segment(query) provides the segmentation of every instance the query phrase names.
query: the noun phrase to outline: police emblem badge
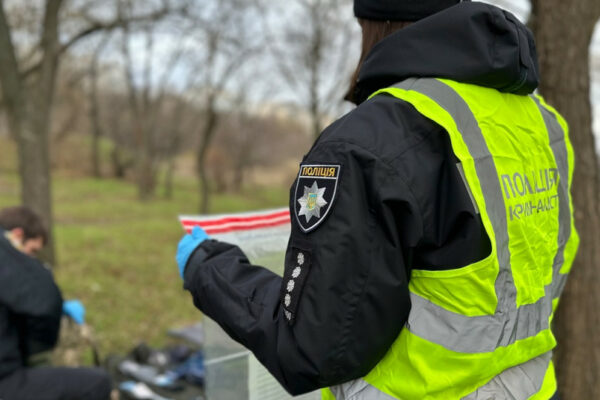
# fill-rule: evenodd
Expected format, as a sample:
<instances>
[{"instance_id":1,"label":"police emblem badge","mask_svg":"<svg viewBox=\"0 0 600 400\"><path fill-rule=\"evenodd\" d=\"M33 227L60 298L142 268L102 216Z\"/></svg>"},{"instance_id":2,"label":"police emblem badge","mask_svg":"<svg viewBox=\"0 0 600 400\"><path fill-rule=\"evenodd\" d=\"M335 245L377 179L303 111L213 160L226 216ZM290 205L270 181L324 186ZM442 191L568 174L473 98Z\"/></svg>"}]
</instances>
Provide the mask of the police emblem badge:
<instances>
[{"instance_id":1,"label":"police emblem badge","mask_svg":"<svg viewBox=\"0 0 600 400\"><path fill-rule=\"evenodd\" d=\"M312 165L300 165L300 170L296 184L295 197L295 212L296 220L301 229L306 233L311 231L321 224L331 209L335 198L338 180L340 172L340 165L328 165L324 164Z\"/></svg>"}]
</instances>

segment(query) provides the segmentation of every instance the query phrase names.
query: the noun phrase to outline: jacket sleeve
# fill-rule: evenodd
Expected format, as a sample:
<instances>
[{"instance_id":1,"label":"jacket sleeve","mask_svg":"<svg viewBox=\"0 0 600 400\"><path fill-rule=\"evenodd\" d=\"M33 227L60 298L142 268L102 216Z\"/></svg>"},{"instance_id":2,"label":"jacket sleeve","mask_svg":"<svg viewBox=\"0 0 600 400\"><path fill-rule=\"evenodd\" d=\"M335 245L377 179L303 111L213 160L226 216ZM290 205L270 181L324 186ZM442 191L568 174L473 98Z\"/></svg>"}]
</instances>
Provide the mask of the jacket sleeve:
<instances>
[{"instance_id":1,"label":"jacket sleeve","mask_svg":"<svg viewBox=\"0 0 600 400\"><path fill-rule=\"evenodd\" d=\"M295 208L303 188L296 193L296 183L292 186L290 198L292 229L286 254L284 279L261 267L252 265L238 247L213 240L205 242L192 256L185 273L185 288L191 292L196 306L222 326L231 337L251 350L266 367L291 394L299 394L365 376L385 354L406 322L410 308L407 264L422 230L418 209L410 191L392 168L367 150L343 141L331 141L315 145L302 164L333 164L341 166L333 202L317 228L305 234L300 227Z\"/></svg>"},{"instance_id":2,"label":"jacket sleeve","mask_svg":"<svg viewBox=\"0 0 600 400\"><path fill-rule=\"evenodd\" d=\"M0 264L0 304L6 307L14 316L14 321L18 324L21 354L24 360L34 354L48 350L54 347L57 342L62 312L62 298L59 290L54 281L52 274L37 261L23 254L15 254L17 251L3 249L3 258L4 262Z\"/></svg>"}]
</instances>

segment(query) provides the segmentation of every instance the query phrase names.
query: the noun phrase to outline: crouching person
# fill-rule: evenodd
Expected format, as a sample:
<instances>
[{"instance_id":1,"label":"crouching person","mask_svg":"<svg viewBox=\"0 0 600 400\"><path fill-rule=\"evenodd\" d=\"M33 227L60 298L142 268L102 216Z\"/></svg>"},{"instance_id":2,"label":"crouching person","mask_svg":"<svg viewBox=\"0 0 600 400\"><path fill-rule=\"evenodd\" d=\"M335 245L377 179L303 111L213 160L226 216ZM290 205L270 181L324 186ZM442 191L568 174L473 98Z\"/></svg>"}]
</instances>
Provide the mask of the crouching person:
<instances>
[{"instance_id":1,"label":"crouching person","mask_svg":"<svg viewBox=\"0 0 600 400\"><path fill-rule=\"evenodd\" d=\"M36 253L44 247L47 239L47 233L40 218L26 207L11 207L0 211L0 399L5 400L106 400L110 399L111 385L110 378L106 372L98 368L32 367L27 364L33 355L53 349L58 339L61 317L64 312L72 316L75 320L83 318L83 307L73 307L72 301L63 303L63 299L50 271L39 261L35 258Z\"/></svg>"}]
</instances>

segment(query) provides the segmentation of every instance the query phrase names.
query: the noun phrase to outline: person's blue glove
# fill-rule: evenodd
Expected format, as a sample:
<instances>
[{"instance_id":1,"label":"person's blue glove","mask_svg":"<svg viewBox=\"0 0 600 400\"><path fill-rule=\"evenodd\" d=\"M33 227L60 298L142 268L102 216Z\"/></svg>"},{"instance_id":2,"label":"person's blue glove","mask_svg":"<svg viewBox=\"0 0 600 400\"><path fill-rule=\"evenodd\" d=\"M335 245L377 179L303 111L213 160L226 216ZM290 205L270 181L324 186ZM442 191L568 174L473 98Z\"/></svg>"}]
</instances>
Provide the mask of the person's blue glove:
<instances>
[{"instance_id":1,"label":"person's blue glove","mask_svg":"<svg viewBox=\"0 0 600 400\"><path fill-rule=\"evenodd\" d=\"M178 245L176 259L179 269L180 275L183 280L184 277L184 273L186 265L190 257L196 248L209 237L205 231L199 226L195 226L192 230L190 234L186 234L181 240Z\"/></svg>"},{"instance_id":2,"label":"person's blue glove","mask_svg":"<svg viewBox=\"0 0 600 400\"><path fill-rule=\"evenodd\" d=\"M85 320L84 321L85 313L85 308L82 303L78 300L69 300L63 302L63 313L80 325L84 324Z\"/></svg>"}]
</instances>

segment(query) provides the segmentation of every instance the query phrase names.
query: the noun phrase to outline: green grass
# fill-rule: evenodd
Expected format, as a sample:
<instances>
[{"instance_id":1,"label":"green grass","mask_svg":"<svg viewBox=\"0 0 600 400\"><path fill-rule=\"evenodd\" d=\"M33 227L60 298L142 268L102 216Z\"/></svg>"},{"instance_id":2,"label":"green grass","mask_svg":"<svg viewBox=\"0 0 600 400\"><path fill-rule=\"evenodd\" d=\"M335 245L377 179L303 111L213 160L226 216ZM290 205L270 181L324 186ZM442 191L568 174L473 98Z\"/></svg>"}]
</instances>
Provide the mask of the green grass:
<instances>
[{"instance_id":1,"label":"green grass","mask_svg":"<svg viewBox=\"0 0 600 400\"><path fill-rule=\"evenodd\" d=\"M178 214L197 214L198 197L195 180L177 180L173 200L158 199L144 203L138 202L135 186L130 183L108 179L76 178L56 172L53 176L53 191L56 241L59 266L56 270L56 278L65 298L79 298L87 308L86 321L93 326L103 354L116 352L124 353L141 340L160 347L167 340L166 330L171 327L192 323L201 318L200 312L194 308L189 294L182 289L182 284L174 258L177 244L183 233L177 218ZM212 200L212 212L219 213L285 206L287 202L287 187L253 189L238 195L227 194L215 196ZM0 207L17 204L19 197L19 181L14 169L7 166L10 161L0 159ZM3 147L1 154L8 154Z\"/></svg>"}]
</instances>

